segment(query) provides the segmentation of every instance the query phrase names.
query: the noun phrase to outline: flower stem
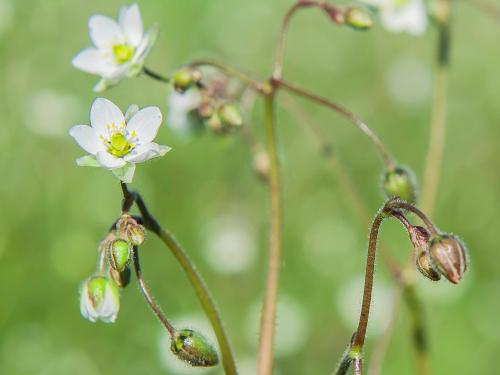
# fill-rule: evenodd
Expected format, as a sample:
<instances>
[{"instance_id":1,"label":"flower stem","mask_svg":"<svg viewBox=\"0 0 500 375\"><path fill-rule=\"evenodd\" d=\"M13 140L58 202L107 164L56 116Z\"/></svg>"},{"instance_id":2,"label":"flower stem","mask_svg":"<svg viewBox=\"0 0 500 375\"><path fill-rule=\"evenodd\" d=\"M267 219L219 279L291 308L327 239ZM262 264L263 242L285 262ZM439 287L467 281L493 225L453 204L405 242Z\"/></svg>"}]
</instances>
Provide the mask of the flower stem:
<instances>
[{"instance_id":1,"label":"flower stem","mask_svg":"<svg viewBox=\"0 0 500 375\"><path fill-rule=\"evenodd\" d=\"M331 109L347 119L365 134L374 145L381 157L387 169L392 171L395 167L395 163L385 146L378 137L360 118L350 111L336 103L329 100L290 83L280 79L281 80L273 80L273 84L278 88L282 88L288 91L321 105Z\"/></svg>"},{"instance_id":2,"label":"flower stem","mask_svg":"<svg viewBox=\"0 0 500 375\"><path fill-rule=\"evenodd\" d=\"M427 153L422 192L422 206L426 212L432 213L439 183L443 159L443 153L445 137L447 101L448 71L449 64L450 36L449 16L450 8L449 0L438 0L442 3L443 9L443 14L441 19L437 22L438 34L437 69L435 74L434 97L432 107L432 111L429 144L429 148Z\"/></svg>"},{"instance_id":3,"label":"flower stem","mask_svg":"<svg viewBox=\"0 0 500 375\"><path fill-rule=\"evenodd\" d=\"M124 197L123 204L123 208L129 208L135 202L141 214L143 221L143 225L158 236L171 251L185 272L196 293L197 296L211 324L216 336L221 351L224 370L227 375L236 375L237 373L234 357L217 308L208 288L201 276L183 248L167 230L163 229L159 223L149 211L144 201L139 193L133 191L129 191L126 183L120 183Z\"/></svg>"},{"instance_id":4,"label":"flower stem","mask_svg":"<svg viewBox=\"0 0 500 375\"><path fill-rule=\"evenodd\" d=\"M172 325L163 313L160 308L154 301L143 278L140 264L139 255L137 247L133 247L133 258L136 276L142 293L145 299L157 317L167 330L171 337L174 337L176 333L176 329Z\"/></svg>"},{"instance_id":5,"label":"flower stem","mask_svg":"<svg viewBox=\"0 0 500 375\"><path fill-rule=\"evenodd\" d=\"M170 83L170 79L167 77L155 72L152 70L144 66L143 69L143 73L153 79L160 82L166 83Z\"/></svg>"},{"instance_id":6,"label":"flower stem","mask_svg":"<svg viewBox=\"0 0 500 375\"><path fill-rule=\"evenodd\" d=\"M273 349L279 278L281 243L281 203L279 173L277 150L276 130L274 120L274 94L264 97L264 119L267 142L267 147L270 160L269 190L270 194L271 208L269 242L269 257L268 270L264 300L261 319L260 334L260 338L257 373L260 375L268 375L272 374L273 359Z\"/></svg>"},{"instance_id":7,"label":"flower stem","mask_svg":"<svg viewBox=\"0 0 500 375\"><path fill-rule=\"evenodd\" d=\"M341 359L338 364L336 369L334 370L333 375L346 375L349 369L352 362L352 357L351 359L350 352L351 349L350 344L344 352Z\"/></svg>"}]
</instances>

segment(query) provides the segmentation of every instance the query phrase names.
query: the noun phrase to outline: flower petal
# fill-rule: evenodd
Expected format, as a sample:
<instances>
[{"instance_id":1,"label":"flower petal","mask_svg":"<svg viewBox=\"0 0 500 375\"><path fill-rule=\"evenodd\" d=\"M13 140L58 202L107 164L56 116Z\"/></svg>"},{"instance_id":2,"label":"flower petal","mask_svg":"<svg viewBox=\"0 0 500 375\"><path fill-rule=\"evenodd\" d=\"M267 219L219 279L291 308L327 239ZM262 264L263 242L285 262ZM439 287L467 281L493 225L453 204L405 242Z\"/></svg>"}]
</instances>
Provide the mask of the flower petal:
<instances>
[{"instance_id":1,"label":"flower petal","mask_svg":"<svg viewBox=\"0 0 500 375\"><path fill-rule=\"evenodd\" d=\"M162 115L160 109L157 107L147 107L138 111L130 120L127 125L127 132L135 138L137 138L137 143L141 144L146 143L150 143L155 137L161 124L162 120Z\"/></svg>"},{"instance_id":2,"label":"flower petal","mask_svg":"<svg viewBox=\"0 0 500 375\"><path fill-rule=\"evenodd\" d=\"M101 135L107 139L108 136L107 124L110 128L113 124L116 126L120 126L124 121L124 117L120 109L113 103L107 99L103 98L97 98L93 103L91 108L90 115L90 120L92 128L94 128L98 135Z\"/></svg>"},{"instance_id":3,"label":"flower petal","mask_svg":"<svg viewBox=\"0 0 500 375\"><path fill-rule=\"evenodd\" d=\"M121 44L125 43L125 37L121 28L116 21L109 17L101 15L95 15L90 17L88 25L90 37L96 47L109 49L116 44Z\"/></svg>"},{"instance_id":4,"label":"flower petal","mask_svg":"<svg viewBox=\"0 0 500 375\"><path fill-rule=\"evenodd\" d=\"M120 180L125 183L130 183L132 182L135 171L135 164L131 163L127 163L124 167L112 170L113 174Z\"/></svg>"},{"instance_id":5,"label":"flower petal","mask_svg":"<svg viewBox=\"0 0 500 375\"><path fill-rule=\"evenodd\" d=\"M137 104L131 104L127 109L125 115L125 121L128 122L129 122L132 117L139 111L139 108Z\"/></svg>"},{"instance_id":6,"label":"flower petal","mask_svg":"<svg viewBox=\"0 0 500 375\"><path fill-rule=\"evenodd\" d=\"M72 62L73 66L80 70L93 74L104 75L109 71L109 66L103 58L101 52L97 48L91 47L81 51L73 58Z\"/></svg>"},{"instance_id":7,"label":"flower petal","mask_svg":"<svg viewBox=\"0 0 500 375\"><path fill-rule=\"evenodd\" d=\"M98 167L102 166L97 162L95 155L86 155L82 157L81 157L76 160L76 164L79 166Z\"/></svg>"},{"instance_id":8,"label":"flower petal","mask_svg":"<svg viewBox=\"0 0 500 375\"><path fill-rule=\"evenodd\" d=\"M97 160L102 167L109 169L114 169L123 167L126 163L124 159L116 157L106 151L101 151L96 154L96 156Z\"/></svg>"},{"instance_id":9,"label":"flower petal","mask_svg":"<svg viewBox=\"0 0 500 375\"><path fill-rule=\"evenodd\" d=\"M69 132L70 136L72 136L81 147L90 154L94 155L98 152L104 150L104 144L100 141L96 132L92 127L85 125L76 125L71 128Z\"/></svg>"},{"instance_id":10,"label":"flower petal","mask_svg":"<svg viewBox=\"0 0 500 375\"><path fill-rule=\"evenodd\" d=\"M143 25L138 5L135 3L127 7L122 7L119 18L119 22L121 27L124 32L128 42L135 47L139 45L143 37Z\"/></svg>"},{"instance_id":11,"label":"flower petal","mask_svg":"<svg viewBox=\"0 0 500 375\"><path fill-rule=\"evenodd\" d=\"M138 146L131 152L124 157L127 162L134 163L139 163L144 162L151 159L165 155L171 148L167 146L161 146L155 143L148 143L146 144L142 144Z\"/></svg>"}]
</instances>

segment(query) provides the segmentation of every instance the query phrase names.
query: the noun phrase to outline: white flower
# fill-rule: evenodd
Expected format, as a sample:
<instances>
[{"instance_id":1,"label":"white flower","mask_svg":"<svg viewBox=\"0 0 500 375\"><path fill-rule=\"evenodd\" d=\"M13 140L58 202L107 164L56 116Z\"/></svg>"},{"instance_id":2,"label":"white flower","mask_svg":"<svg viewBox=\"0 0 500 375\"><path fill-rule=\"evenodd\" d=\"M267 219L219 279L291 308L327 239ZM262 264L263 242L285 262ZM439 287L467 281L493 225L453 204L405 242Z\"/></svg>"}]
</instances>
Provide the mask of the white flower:
<instances>
[{"instance_id":1,"label":"white flower","mask_svg":"<svg viewBox=\"0 0 500 375\"><path fill-rule=\"evenodd\" d=\"M182 134L188 134L196 128L196 118L190 116L201 103L202 99L197 89L190 89L183 93L172 90L168 98L168 107L169 109L167 121L168 126L173 129L173 130Z\"/></svg>"},{"instance_id":2,"label":"white flower","mask_svg":"<svg viewBox=\"0 0 500 375\"><path fill-rule=\"evenodd\" d=\"M89 155L77 159L77 165L82 166L88 166L103 167L112 171L122 181L128 183L132 181L136 164L164 155L169 151L171 147L159 145L153 142L162 121L162 115L158 107L147 107L140 110L136 105L131 105L124 116L119 108L109 100L102 98L97 98L92 105L90 113L90 120L91 126L85 125L77 125L72 127L69 133Z\"/></svg>"},{"instance_id":3,"label":"white flower","mask_svg":"<svg viewBox=\"0 0 500 375\"><path fill-rule=\"evenodd\" d=\"M116 319L119 310L120 304L118 287L108 278L101 276L92 276L83 283L80 292L80 311L82 316L92 322L96 322L98 320L108 323L113 323Z\"/></svg>"},{"instance_id":4,"label":"white flower","mask_svg":"<svg viewBox=\"0 0 500 375\"><path fill-rule=\"evenodd\" d=\"M386 29L393 32L406 32L415 36L423 34L427 28L428 20L426 8L423 0L365 0L365 2L379 9L381 22Z\"/></svg>"},{"instance_id":5,"label":"white flower","mask_svg":"<svg viewBox=\"0 0 500 375\"><path fill-rule=\"evenodd\" d=\"M139 74L142 69L145 58L156 39L158 30L155 26L146 33L143 32L143 26L138 4L133 4L128 7L125 6L121 8L118 22L108 16L98 15L91 16L88 24L90 37L94 46L84 49L71 61L75 67L83 71L103 77L93 89L99 92L118 83L121 79Z\"/></svg>"}]
</instances>

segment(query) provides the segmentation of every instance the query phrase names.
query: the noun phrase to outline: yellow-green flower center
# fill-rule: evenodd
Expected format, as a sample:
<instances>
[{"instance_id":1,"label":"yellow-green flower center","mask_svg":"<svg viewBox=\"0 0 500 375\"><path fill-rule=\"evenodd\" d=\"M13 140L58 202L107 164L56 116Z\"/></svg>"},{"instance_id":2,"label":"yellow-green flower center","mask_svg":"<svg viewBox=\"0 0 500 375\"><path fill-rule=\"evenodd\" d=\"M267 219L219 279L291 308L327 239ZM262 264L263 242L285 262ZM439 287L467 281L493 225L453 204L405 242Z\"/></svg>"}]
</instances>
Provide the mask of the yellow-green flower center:
<instances>
[{"instance_id":1,"label":"yellow-green flower center","mask_svg":"<svg viewBox=\"0 0 500 375\"><path fill-rule=\"evenodd\" d=\"M135 145L128 142L125 136L121 132L117 132L112 134L108 142L107 141L108 152L115 156L120 157L124 156L131 151Z\"/></svg>"},{"instance_id":2,"label":"yellow-green flower center","mask_svg":"<svg viewBox=\"0 0 500 375\"><path fill-rule=\"evenodd\" d=\"M132 57L134 53L134 49L132 46L125 44L119 44L113 46L113 52L115 59L115 61L119 64L123 64L129 61Z\"/></svg>"}]
</instances>

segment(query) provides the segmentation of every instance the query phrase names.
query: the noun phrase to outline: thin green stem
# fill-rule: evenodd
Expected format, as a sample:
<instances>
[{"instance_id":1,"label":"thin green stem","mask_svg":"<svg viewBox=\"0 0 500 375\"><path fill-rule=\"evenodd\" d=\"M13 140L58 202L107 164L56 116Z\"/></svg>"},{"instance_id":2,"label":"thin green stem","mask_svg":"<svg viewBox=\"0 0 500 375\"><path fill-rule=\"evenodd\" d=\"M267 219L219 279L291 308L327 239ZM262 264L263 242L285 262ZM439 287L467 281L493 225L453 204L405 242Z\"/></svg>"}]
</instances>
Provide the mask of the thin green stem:
<instances>
[{"instance_id":1,"label":"thin green stem","mask_svg":"<svg viewBox=\"0 0 500 375\"><path fill-rule=\"evenodd\" d=\"M395 167L395 162L385 146L374 132L357 116L354 113L334 102L321 96L315 94L295 85L280 79L281 80L272 80L276 88L281 88L321 105L331 109L350 121L354 125L364 133L375 146L385 165L388 170L393 170Z\"/></svg>"},{"instance_id":2,"label":"thin green stem","mask_svg":"<svg viewBox=\"0 0 500 375\"><path fill-rule=\"evenodd\" d=\"M136 275L142 294L156 316L164 326L172 338L176 336L176 330L169 321L159 306L155 303L153 298L150 293L146 283L143 278L141 268L137 246L133 248L133 258L135 271Z\"/></svg>"},{"instance_id":3,"label":"thin green stem","mask_svg":"<svg viewBox=\"0 0 500 375\"><path fill-rule=\"evenodd\" d=\"M449 17L450 7L449 0L439 0L442 5L442 16L438 23L438 38L437 61L437 68L435 77L434 92L430 130L429 146L426 159L422 192L422 208L431 215L433 210L440 178L443 160L443 155L446 127L448 76L450 45L450 34Z\"/></svg>"},{"instance_id":4,"label":"thin green stem","mask_svg":"<svg viewBox=\"0 0 500 375\"><path fill-rule=\"evenodd\" d=\"M268 269L264 300L261 318L259 350L257 372L260 375L271 375L273 363L273 352L277 303L280 265L282 213L281 212L281 199L276 132L274 118L274 95L264 97L264 121L267 143L267 148L270 159L269 188L271 209L270 214L269 251Z\"/></svg>"},{"instance_id":5,"label":"thin green stem","mask_svg":"<svg viewBox=\"0 0 500 375\"><path fill-rule=\"evenodd\" d=\"M143 73L149 77L157 81L165 83L170 83L170 79L169 78L158 73L146 67L143 67Z\"/></svg>"},{"instance_id":6,"label":"thin green stem","mask_svg":"<svg viewBox=\"0 0 500 375\"><path fill-rule=\"evenodd\" d=\"M201 276L183 248L167 230L163 229L159 223L149 211L141 195L133 191L129 191L126 184L120 183L124 197L123 204L123 209L129 208L135 201L142 217L144 226L149 230L156 234L161 240L170 250L185 272L211 324L215 334L221 351L224 370L227 375L236 375L237 373L235 362L227 336L224 329L220 315L214 301L208 288Z\"/></svg>"}]
</instances>

